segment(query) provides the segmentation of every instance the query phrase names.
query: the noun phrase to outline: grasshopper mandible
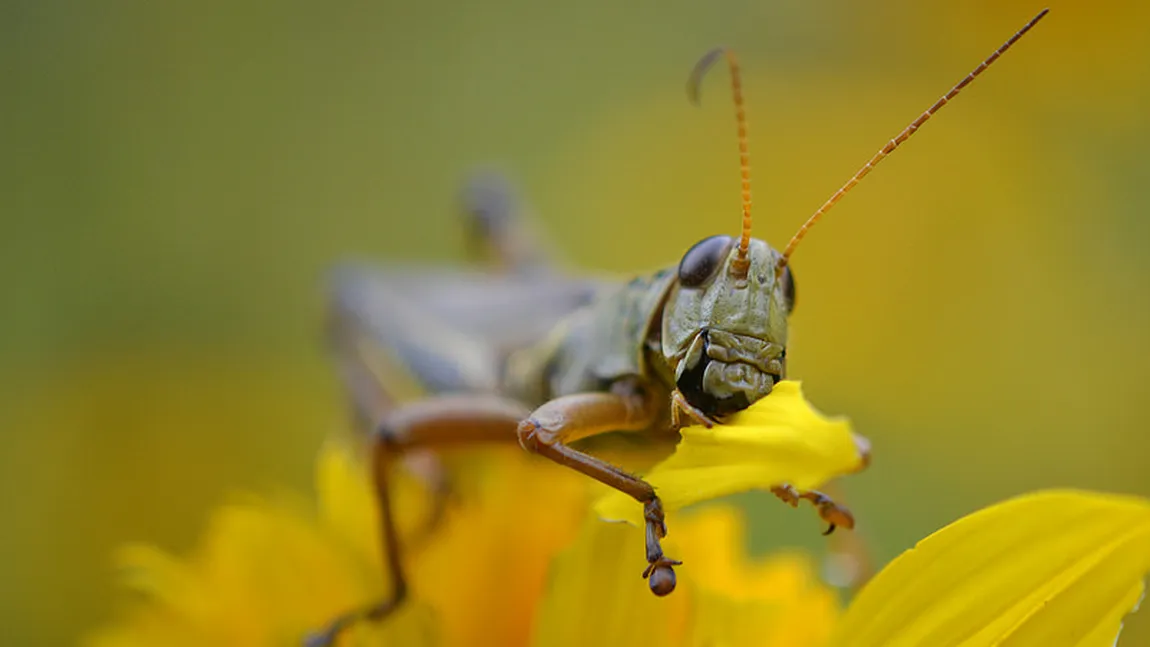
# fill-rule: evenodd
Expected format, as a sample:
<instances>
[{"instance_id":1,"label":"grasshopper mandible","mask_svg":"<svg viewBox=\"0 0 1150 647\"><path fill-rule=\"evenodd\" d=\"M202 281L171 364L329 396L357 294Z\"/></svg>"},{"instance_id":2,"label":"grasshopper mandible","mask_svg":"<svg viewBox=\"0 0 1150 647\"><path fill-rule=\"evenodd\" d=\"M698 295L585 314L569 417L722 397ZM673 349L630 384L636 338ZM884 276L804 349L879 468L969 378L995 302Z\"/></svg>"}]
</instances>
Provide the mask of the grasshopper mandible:
<instances>
[{"instance_id":1,"label":"grasshopper mandible","mask_svg":"<svg viewBox=\"0 0 1150 647\"><path fill-rule=\"evenodd\" d=\"M701 58L690 75L688 91L697 104L703 74L722 57L728 62L737 121L741 176L742 222L740 236L715 235L689 248L677 264L619 285L563 276L553 271L514 213L507 194L492 183L478 184L470 197L472 231L499 269L485 274L348 267L337 271L332 289L330 338L339 372L359 424L370 432L371 462L387 563L392 579L390 595L376 605L341 616L309 644L328 644L351 622L383 619L405 599L406 588L389 493L389 471L392 461L416 450L434 450L454 444L518 440L523 448L624 492L644 507L647 567L643 574L654 594L664 596L675 590L677 561L663 554L660 541L667 533L659 496L643 479L576 448L575 441L610 432L636 432L673 439L684 420L707 426L762 399L786 376L788 318L795 306L795 280L788 261L810 227L878 164L1017 41L1048 12L1043 10L879 151L799 228L781 253L751 234L751 189L747 131L738 61L730 49L716 48ZM830 526L854 527L851 513L819 492L799 492L783 484L774 493L792 503L801 498L810 500ZM405 371L428 396L413 402L397 402Z\"/></svg>"}]
</instances>

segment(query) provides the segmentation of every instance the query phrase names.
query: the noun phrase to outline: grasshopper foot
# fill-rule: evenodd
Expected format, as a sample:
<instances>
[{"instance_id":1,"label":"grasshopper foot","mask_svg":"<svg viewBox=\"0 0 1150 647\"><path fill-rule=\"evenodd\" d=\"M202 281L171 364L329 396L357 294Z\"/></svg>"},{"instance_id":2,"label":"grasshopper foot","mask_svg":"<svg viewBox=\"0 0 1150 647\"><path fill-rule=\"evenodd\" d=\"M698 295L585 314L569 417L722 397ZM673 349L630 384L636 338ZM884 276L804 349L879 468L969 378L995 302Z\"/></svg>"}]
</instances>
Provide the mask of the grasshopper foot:
<instances>
[{"instance_id":1,"label":"grasshopper foot","mask_svg":"<svg viewBox=\"0 0 1150 647\"><path fill-rule=\"evenodd\" d=\"M641 577L648 580L649 587L654 594L661 597L669 594L676 588L676 577L673 567L682 564L682 561L670 559L663 554L659 540L666 536L666 528L661 501L656 497L644 504L644 516L646 524L646 548L648 564Z\"/></svg>"},{"instance_id":2,"label":"grasshopper foot","mask_svg":"<svg viewBox=\"0 0 1150 647\"><path fill-rule=\"evenodd\" d=\"M673 567L683 563L678 560L672 560L664 556L647 566L643 573L643 577L648 580L651 591L657 596L662 597L671 593L676 587L676 577Z\"/></svg>"},{"instance_id":3,"label":"grasshopper foot","mask_svg":"<svg viewBox=\"0 0 1150 647\"><path fill-rule=\"evenodd\" d=\"M387 600L366 608L343 615L330 622L327 627L320 631L308 635L304 638L303 647L333 647L342 633L357 623L365 621L374 622L380 622L397 610L404 600L405 596L402 589L399 594Z\"/></svg>"},{"instance_id":4,"label":"grasshopper foot","mask_svg":"<svg viewBox=\"0 0 1150 647\"><path fill-rule=\"evenodd\" d=\"M810 501L817 511L821 519L828 523L828 529L822 534L829 535L839 526L853 530L855 523L853 515L847 508L834 502L829 496L817 491L800 491L788 484L771 488L772 493L786 503L796 508L800 500L804 499Z\"/></svg>"}]
</instances>

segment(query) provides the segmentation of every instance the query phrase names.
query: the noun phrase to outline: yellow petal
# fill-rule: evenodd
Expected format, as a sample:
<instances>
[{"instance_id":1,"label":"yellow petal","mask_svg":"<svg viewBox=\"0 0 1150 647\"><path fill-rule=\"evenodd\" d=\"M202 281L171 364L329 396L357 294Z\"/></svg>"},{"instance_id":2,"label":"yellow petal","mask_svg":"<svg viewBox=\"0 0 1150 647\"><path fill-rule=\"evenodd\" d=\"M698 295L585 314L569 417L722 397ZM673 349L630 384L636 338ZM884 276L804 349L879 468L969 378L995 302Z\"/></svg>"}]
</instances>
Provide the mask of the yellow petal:
<instances>
[{"instance_id":1,"label":"yellow petal","mask_svg":"<svg viewBox=\"0 0 1150 647\"><path fill-rule=\"evenodd\" d=\"M695 503L736 493L789 483L800 489L814 489L832 478L860 470L865 462L865 441L852 433L849 423L843 419L830 419L811 408L804 398L799 382L783 381L776 385L771 394L729 420L710 429L698 425L681 429L681 440L672 456L655 466L644 478L656 488L665 510L670 511ZM602 519L642 524L642 508L626 495L611 492L596 502L596 511Z\"/></svg>"},{"instance_id":2,"label":"yellow petal","mask_svg":"<svg viewBox=\"0 0 1150 647\"><path fill-rule=\"evenodd\" d=\"M589 480L577 473L531 457L517 446L472 449L453 457L458 463L452 473L453 503L434 529L427 526L432 508L431 494L397 464L391 472L392 499L403 540L403 555L411 598L435 611L438 636L445 644L469 644L475 636L483 636L484 644L524 645L528 638L530 622L544 586L548 563L576 532L588 505ZM381 551L377 506L364 459L346 442L332 441L320 454L317 484L321 512L338 545L351 547L350 554L369 557L371 562L360 570L365 584L381 587L390 580L379 558ZM355 644L373 644L365 639Z\"/></svg>"},{"instance_id":3,"label":"yellow petal","mask_svg":"<svg viewBox=\"0 0 1150 647\"><path fill-rule=\"evenodd\" d=\"M438 628L446 645L527 645L535 612L547 582L547 570L554 557L575 535L588 508L588 478L529 455L516 445L468 453L473 475L458 475L460 505L451 509L438 530L421 545L408 546L419 551L410 558L409 581L413 597L429 604L440 613ZM650 596L639 576L641 569L627 574Z\"/></svg>"},{"instance_id":4,"label":"yellow petal","mask_svg":"<svg viewBox=\"0 0 1150 647\"><path fill-rule=\"evenodd\" d=\"M533 647L558 647L590 645L653 645L668 647L756 645L760 647L822 647L841 609L834 591L817 580L813 559L802 553L774 554L758 560L747 556L743 517L735 507L715 506L690 513L668 516L668 526L674 529L663 543L668 555L685 561L677 570L678 587L663 599L653 595L639 575L644 567L644 531L627 524L608 524L589 514L575 542L553 562L547 596L535 620Z\"/></svg>"},{"instance_id":5,"label":"yellow petal","mask_svg":"<svg viewBox=\"0 0 1150 647\"><path fill-rule=\"evenodd\" d=\"M387 576L382 560L382 543L377 503L371 477L369 456L361 448L354 446L349 439L338 438L330 440L322 446L317 459L315 483L320 526L330 534L332 541L341 544L348 552L366 560L365 575L381 582ZM390 482L393 511L401 538L405 539L418 531L432 510L432 497L427 488L401 469L393 469Z\"/></svg>"},{"instance_id":6,"label":"yellow petal","mask_svg":"<svg viewBox=\"0 0 1150 647\"><path fill-rule=\"evenodd\" d=\"M640 575L645 567L643 531L627 525L605 523L588 515L574 543L553 562L546 594L534 620L533 647L581 647L587 645L658 645L662 647L678 647L682 645L690 610L690 590L682 584L669 596L662 598L654 596Z\"/></svg>"},{"instance_id":7,"label":"yellow petal","mask_svg":"<svg viewBox=\"0 0 1150 647\"><path fill-rule=\"evenodd\" d=\"M95 632L82 643L88 647L135 647L144 645L254 647L300 644L303 636L322 627L339 614L379 598L384 584L359 556L349 553L295 504L251 499L222 507L214 514L203 540L185 560L151 547L134 545L121 551L118 561L133 591L138 594L121 623ZM416 601L399 611L392 622L376 626L356 626L345 645L393 644L418 645L436 644L436 621L428 607Z\"/></svg>"},{"instance_id":8,"label":"yellow petal","mask_svg":"<svg viewBox=\"0 0 1150 647\"><path fill-rule=\"evenodd\" d=\"M818 579L816 562L810 555L798 551L776 552L756 559L748 556L744 517L738 509L727 505L715 505L669 519L668 551L670 555L685 562L678 570L680 585L688 590L693 602L689 645L754 645L758 647L823 647L841 611L837 593ZM629 526L600 523L604 526L624 527L634 531Z\"/></svg>"},{"instance_id":9,"label":"yellow petal","mask_svg":"<svg viewBox=\"0 0 1150 647\"><path fill-rule=\"evenodd\" d=\"M1150 500L1072 491L1045 491L1016 498L975 513L931 535L889 564L858 596L836 630L832 645L900 647L914 645L977 647L982 645L1111 647L1120 631L1122 618L1134 608L1143 593L1143 579L1150 568Z\"/></svg>"}]
</instances>

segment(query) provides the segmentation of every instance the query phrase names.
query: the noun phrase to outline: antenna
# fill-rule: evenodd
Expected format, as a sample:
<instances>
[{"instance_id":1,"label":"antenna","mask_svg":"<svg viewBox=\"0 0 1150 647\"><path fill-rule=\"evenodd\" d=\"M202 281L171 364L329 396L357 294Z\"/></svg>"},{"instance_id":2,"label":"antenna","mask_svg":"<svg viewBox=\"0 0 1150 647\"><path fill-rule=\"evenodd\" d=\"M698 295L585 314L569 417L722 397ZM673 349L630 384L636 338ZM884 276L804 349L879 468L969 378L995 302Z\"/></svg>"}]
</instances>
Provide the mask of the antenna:
<instances>
[{"instance_id":1,"label":"antenna","mask_svg":"<svg viewBox=\"0 0 1150 647\"><path fill-rule=\"evenodd\" d=\"M781 273L795 249L812 226L833 206L880 162L911 136L932 116L993 63L1048 13L1049 9L1043 9L1008 40L944 95L880 150L845 184L828 199L796 232L782 253L776 269L776 273Z\"/></svg>"},{"instance_id":2,"label":"antenna","mask_svg":"<svg viewBox=\"0 0 1150 647\"><path fill-rule=\"evenodd\" d=\"M688 94L693 103L700 105L700 84L705 74L721 56L725 55L729 68L738 129L738 141L740 157L742 212L742 226L736 260L732 262L731 269L736 276L745 278L748 272L750 263L748 254L752 221L751 208L750 167L746 121L739 64L734 53L727 48L719 47L708 52L697 62L688 80Z\"/></svg>"}]
</instances>

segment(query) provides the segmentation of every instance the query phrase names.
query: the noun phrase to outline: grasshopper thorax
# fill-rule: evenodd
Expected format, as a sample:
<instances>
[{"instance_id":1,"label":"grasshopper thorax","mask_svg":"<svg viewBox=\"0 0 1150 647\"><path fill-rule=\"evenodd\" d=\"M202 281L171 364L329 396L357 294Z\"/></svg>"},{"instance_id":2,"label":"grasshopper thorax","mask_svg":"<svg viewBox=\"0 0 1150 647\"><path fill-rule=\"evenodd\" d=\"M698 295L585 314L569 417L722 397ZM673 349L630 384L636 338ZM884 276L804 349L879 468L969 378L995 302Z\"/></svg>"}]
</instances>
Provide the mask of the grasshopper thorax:
<instances>
[{"instance_id":1,"label":"grasshopper thorax","mask_svg":"<svg viewBox=\"0 0 1150 647\"><path fill-rule=\"evenodd\" d=\"M746 257L740 257L738 239L726 236L715 236L701 241L688 250L680 262L677 279L668 296L662 319L662 353L675 378L675 387L691 406L708 417L722 416L744 409L768 394L786 374L787 319L794 306L795 288L790 268L776 272L781 255L763 241L751 238Z\"/></svg>"}]
</instances>

